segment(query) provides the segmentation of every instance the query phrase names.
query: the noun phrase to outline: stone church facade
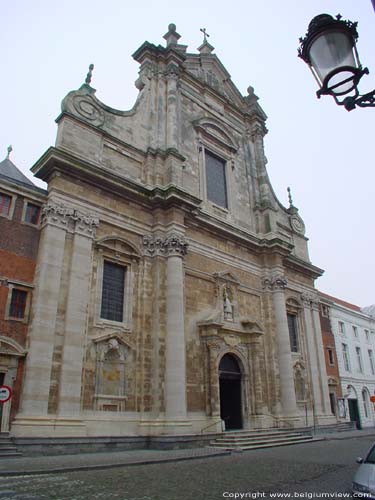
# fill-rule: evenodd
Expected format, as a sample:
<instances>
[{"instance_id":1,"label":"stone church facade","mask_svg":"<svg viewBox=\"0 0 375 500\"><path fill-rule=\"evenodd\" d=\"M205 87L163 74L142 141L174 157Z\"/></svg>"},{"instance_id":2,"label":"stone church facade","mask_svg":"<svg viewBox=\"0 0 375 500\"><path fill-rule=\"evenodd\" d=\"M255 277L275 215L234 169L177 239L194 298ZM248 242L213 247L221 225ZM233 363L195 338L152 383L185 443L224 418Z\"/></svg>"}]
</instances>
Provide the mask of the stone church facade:
<instances>
[{"instance_id":1,"label":"stone church facade","mask_svg":"<svg viewBox=\"0 0 375 500\"><path fill-rule=\"evenodd\" d=\"M205 38L197 53L188 53L173 25L169 26L164 47L145 42L132 56L141 65L136 85L140 93L132 110L123 112L109 107L97 100L89 72L86 83L63 99L55 147L48 149L31 170L48 184L48 198L42 211L41 230L23 387L20 408L11 430L15 436L100 436L186 434L220 431L224 422L227 429L305 426L306 413L319 424L332 423L319 316L319 299L313 282L323 272L310 263L304 224L292 202L287 209L277 200L267 174L263 143L266 117L251 87L244 98Z\"/></svg>"}]
</instances>

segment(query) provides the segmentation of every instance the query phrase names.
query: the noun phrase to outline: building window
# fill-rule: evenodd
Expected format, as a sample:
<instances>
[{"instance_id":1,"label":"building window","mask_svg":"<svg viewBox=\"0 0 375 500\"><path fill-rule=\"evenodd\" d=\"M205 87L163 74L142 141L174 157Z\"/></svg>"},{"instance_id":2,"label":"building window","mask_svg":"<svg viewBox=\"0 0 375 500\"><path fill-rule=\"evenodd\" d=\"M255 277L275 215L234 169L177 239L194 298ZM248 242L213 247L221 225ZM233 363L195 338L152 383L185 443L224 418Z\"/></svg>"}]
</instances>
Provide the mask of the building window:
<instances>
[{"instance_id":1,"label":"building window","mask_svg":"<svg viewBox=\"0 0 375 500\"><path fill-rule=\"evenodd\" d=\"M40 215L41 211L41 207L38 205L32 204L34 203L27 202L25 211L24 216L24 222L36 225L39 223Z\"/></svg>"},{"instance_id":2,"label":"building window","mask_svg":"<svg viewBox=\"0 0 375 500\"><path fill-rule=\"evenodd\" d=\"M323 317L329 317L329 309L327 305L321 304L321 312Z\"/></svg>"},{"instance_id":3,"label":"building window","mask_svg":"<svg viewBox=\"0 0 375 500\"><path fill-rule=\"evenodd\" d=\"M360 346L355 348L356 352L357 362L358 370L361 374L363 371L363 367L362 362Z\"/></svg>"},{"instance_id":4,"label":"building window","mask_svg":"<svg viewBox=\"0 0 375 500\"><path fill-rule=\"evenodd\" d=\"M104 261L103 270L102 290L101 309L101 318L104 319L119 322L123 322L124 314L124 297L125 283L126 267L108 261Z\"/></svg>"},{"instance_id":5,"label":"building window","mask_svg":"<svg viewBox=\"0 0 375 500\"><path fill-rule=\"evenodd\" d=\"M358 328L356 326L352 325L353 333L354 337L357 338L358 338Z\"/></svg>"},{"instance_id":6,"label":"building window","mask_svg":"<svg viewBox=\"0 0 375 500\"><path fill-rule=\"evenodd\" d=\"M362 396L364 411L366 419L367 418L369 417L369 402L368 391L365 389L363 389L362 392Z\"/></svg>"},{"instance_id":7,"label":"building window","mask_svg":"<svg viewBox=\"0 0 375 500\"><path fill-rule=\"evenodd\" d=\"M374 375L375 375L375 370L374 357L373 352L372 350L368 350L368 353L370 365L371 374Z\"/></svg>"},{"instance_id":8,"label":"building window","mask_svg":"<svg viewBox=\"0 0 375 500\"><path fill-rule=\"evenodd\" d=\"M290 343L291 351L294 352L299 352L298 332L297 323L297 319L296 315L292 314L287 314L288 327L289 331Z\"/></svg>"},{"instance_id":9,"label":"building window","mask_svg":"<svg viewBox=\"0 0 375 500\"><path fill-rule=\"evenodd\" d=\"M206 150L205 153L206 188L207 195L207 199L213 203L224 208L228 208L226 177L226 161Z\"/></svg>"},{"instance_id":10,"label":"building window","mask_svg":"<svg viewBox=\"0 0 375 500\"><path fill-rule=\"evenodd\" d=\"M343 322L339 321L338 323L339 331L340 334L345 335L345 324Z\"/></svg>"},{"instance_id":11,"label":"building window","mask_svg":"<svg viewBox=\"0 0 375 500\"><path fill-rule=\"evenodd\" d=\"M0 215L8 217L10 214L10 209L11 205L12 197L3 193L0 193Z\"/></svg>"},{"instance_id":12,"label":"building window","mask_svg":"<svg viewBox=\"0 0 375 500\"><path fill-rule=\"evenodd\" d=\"M342 345L342 349L344 366L345 370L349 372L350 370L350 362L349 358L348 345L343 343Z\"/></svg>"},{"instance_id":13,"label":"building window","mask_svg":"<svg viewBox=\"0 0 375 500\"><path fill-rule=\"evenodd\" d=\"M335 362L334 364L334 356L333 349L329 348L327 349L328 353L328 357L329 363L330 366L334 366Z\"/></svg>"},{"instance_id":14,"label":"building window","mask_svg":"<svg viewBox=\"0 0 375 500\"><path fill-rule=\"evenodd\" d=\"M366 329L364 330L366 342L368 343L370 342L369 331Z\"/></svg>"},{"instance_id":15,"label":"building window","mask_svg":"<svg viewBox=\"0 0 375 500\"><path fill-rule=\"evenodd\" d=\"M26 291L15 288L13 288L12 291L10 304L9 308L9 312L8 316L11 318L24 319L26 314L27 299L27 295L28 295Z\"/></svg>"}]
</instances>

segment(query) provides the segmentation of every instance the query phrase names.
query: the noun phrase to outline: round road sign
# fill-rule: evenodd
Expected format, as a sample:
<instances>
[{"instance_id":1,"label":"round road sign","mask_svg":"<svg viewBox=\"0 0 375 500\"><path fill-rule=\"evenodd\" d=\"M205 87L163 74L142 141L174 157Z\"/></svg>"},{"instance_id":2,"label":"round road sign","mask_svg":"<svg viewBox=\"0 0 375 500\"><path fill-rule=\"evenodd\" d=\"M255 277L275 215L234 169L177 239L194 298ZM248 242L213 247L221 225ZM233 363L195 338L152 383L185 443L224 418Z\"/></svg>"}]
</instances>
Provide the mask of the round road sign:
<instances>
[{"instance_id":1,"label":"round road sign","mask_svg":"<svg viewBox=\"0 0 375 500\"><path fill-rule=\"evenodd\" d=\"M0 388L0 403L4 403L8 401L12 396L12 390L9 386L5 385L1 385Z\"/></svg>"}]
</instances>

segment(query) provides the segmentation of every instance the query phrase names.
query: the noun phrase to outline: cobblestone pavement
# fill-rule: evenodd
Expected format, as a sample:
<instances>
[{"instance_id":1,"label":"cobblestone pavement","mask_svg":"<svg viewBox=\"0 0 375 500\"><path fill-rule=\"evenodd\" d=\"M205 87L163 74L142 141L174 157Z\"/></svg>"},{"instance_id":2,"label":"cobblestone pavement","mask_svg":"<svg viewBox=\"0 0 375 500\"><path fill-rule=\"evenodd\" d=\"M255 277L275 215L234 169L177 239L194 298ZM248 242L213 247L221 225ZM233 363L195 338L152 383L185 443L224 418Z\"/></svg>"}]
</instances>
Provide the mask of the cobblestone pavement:
<instances>
[{"instance_id":1,"label":"cobblestone pavement","mask_svg":"<svg viewBox=\"0 0 375 500\"><path fill-rule=\"evenodd\" d=\"M219 500L224 498L242 498L236 494L247 494L243 498L268 498L271 493L284 493L291 494L293 498L317 498L319 493L332 493L331 498L338 498L340 493L345 494L349 490L352 476L357 467L354 459L359 455L363 455L372 443L375 437L365 435L346 439L321 441L312 443L238 453L227 456L204 458L189 461L120 467L109 469L52 474L11 477L0 477L0 499L19 500L147 500Z\"/></svg>"}]
</instances>

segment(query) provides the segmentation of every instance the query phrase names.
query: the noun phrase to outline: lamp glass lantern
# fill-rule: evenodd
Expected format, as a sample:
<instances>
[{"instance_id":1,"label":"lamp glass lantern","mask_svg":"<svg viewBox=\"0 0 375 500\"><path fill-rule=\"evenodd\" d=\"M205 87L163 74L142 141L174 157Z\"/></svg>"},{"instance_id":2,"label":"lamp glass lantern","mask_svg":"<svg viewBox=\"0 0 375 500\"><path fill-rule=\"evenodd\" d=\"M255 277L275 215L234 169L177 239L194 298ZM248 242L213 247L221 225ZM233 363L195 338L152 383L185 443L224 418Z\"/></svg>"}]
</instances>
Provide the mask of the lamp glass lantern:
<instances>
[{"instance_id":1,"label":"lamp glass lantern","mask_svg":"<svg viewBox=\"0 0 375 500\"><path fill-rule=\"evenodd\" d=\"M346 95L355 90L363 72L359 59L356 44L358 38L357 23L342 20L340 15L335 18L327 14L321 14L313 19L310 23L305 38L300 40L301 45L299 51L299 55L309 66L319 85L318 97L323 94L338 96Z\"/></svg>"}]
</instances>

